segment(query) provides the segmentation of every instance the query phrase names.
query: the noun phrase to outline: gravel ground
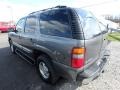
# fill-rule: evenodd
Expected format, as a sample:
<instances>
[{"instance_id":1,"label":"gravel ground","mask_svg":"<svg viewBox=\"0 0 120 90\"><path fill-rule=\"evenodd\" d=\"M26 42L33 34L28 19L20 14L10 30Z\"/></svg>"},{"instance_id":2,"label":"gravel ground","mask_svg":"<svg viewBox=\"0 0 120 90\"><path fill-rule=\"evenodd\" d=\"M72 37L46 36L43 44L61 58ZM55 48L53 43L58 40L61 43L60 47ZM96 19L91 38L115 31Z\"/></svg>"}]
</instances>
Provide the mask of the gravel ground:
<instances>
[{"instance_id":1,"label":"gravel ground","mask_svg":"<svg viewBox=\"0 0 120 90\"><path fill-rule=\"evenodd\" d=\"M111 54L110 59L109 59L105 68L105 73L101 74L100 77L90 83L90 84L82 86L82 87L77 88L77 90L120 90L120 42L111 42L111 44L107 47L111 50Z\"/></svg>"},{"instance_id":2,"label":"gravel ground","mask_svg":"<svg viewBox=\"0 0 120 90\"><path fill-rule=\"evenodd\" d=\"M5 33L1 34L0 32L0 90L120 90L120 54L120 43L118 42L111 42L111 44L107 47L111 50L111 54L110 59L109 59L105 68L105 72L98 77L98 78L91 82L87 85L85 85L81 86L70 83L66 80L60 79L57 83L56 85L49 85L43 82L39 77L38 72L37 74L35 67L31 65L26 62L19 57L10 53L9 46L7 40L7 34Z\"/></svg>"}]
</instances>

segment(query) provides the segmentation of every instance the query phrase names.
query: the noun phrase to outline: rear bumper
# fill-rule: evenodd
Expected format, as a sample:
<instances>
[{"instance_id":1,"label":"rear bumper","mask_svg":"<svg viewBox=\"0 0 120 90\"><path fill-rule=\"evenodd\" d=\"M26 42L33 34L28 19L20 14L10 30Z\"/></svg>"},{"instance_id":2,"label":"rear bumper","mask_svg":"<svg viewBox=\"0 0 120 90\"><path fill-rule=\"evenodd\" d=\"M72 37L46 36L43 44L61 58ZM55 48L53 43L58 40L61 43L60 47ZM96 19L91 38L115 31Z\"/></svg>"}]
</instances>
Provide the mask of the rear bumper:
<instances>
[{"instance_id":1,"label":"rear bumper","mask_svg":"<svg viewBox=\"0 0 120 90\"><path fill-rule=\"evenodd\" d=\"M69 80L75 81L82 80L83 80L83 84L87 84L89 82L93 80L100 75L101 71L102 72L107 61L107 58L105 57L99 60L96 60L95 62L90 65L86 67L86 66L80 69L75 69L65 65L55 62L54 61L54 65L53 65L55 69L58 74L59 75L64 77L68 79Z\"/></svg>"},{"instance_id":2,"label":"rear bumper","mask_svg":"<svg viewBox=\"0 0 120 90\"><path fill-rule=\"evenodd\" d=\"M83 84L87 84L91 81L97 78L102 72L107 61L107 59L105 58L100 61L99 60L94 63L90 68L89 66L89 69L84 70L84 72L79 75L80 78L83 77L83 81L82 82Z\"/></svg>"},{"instance_id":3,"label":"rear bumper","mask_svg":"<svg viewBox=\"0 0 120 90\"><path fill-rule=\"evenodd\" d=\"M87 78L92 77L97 74L101 72L103 69L107 61L107 59L105 58L101 60L98 60L86 69L85 69L83 73L80 74L81 77L83 77Z\"/></svg>"}]
</instances>

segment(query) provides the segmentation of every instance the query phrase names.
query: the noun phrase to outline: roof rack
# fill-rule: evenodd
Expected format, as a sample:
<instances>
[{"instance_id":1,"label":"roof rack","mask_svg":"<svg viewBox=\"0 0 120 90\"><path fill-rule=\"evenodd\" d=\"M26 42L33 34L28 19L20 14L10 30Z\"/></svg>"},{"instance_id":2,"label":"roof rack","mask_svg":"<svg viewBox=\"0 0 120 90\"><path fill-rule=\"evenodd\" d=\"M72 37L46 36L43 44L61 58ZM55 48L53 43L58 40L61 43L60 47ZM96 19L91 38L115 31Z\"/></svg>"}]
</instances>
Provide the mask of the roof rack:
<instances>
[{"instance_id":1,"label":"roof rack","mask_svg":"<svg viewBox=\"0 0 120 90\"><path fill-rule=\"evenodd\" d=\"M61 6L59 5L54 8L66 8L68 6Z\"/></svg>"},{"instance_id":2,"label":"roof rack","mask_svg":"<svg viewBox=\"0 0 120 90\"><path fill-rule=\"evenodd\" d=\"M30 13L28 14L30 15L41 11L35 11Z\"/></svg>"},{"instance_id":3,"label":"roof rack","mask_svg":"<svg viewBox=\"0 0 120 90\"><path fill-rule=\"evenodd\" d=\"M68 6L61 6L60 5L50 8L44 9L40 11L43 11L56 8L66 8Z\"/></svg>"},{"instance_id":4,"label":"roof rack","mask_svg":"<svg viewBox=\"0 0 120 90\"><path fill-rule=\"evenodd\" d=\"M34 13L47 10L57 8L66 8L68 6L63 6L60 5L50 8L45 9L38 11L33 12L28 15L33 14L34 14Z\"/></svg>"}]
</instances>

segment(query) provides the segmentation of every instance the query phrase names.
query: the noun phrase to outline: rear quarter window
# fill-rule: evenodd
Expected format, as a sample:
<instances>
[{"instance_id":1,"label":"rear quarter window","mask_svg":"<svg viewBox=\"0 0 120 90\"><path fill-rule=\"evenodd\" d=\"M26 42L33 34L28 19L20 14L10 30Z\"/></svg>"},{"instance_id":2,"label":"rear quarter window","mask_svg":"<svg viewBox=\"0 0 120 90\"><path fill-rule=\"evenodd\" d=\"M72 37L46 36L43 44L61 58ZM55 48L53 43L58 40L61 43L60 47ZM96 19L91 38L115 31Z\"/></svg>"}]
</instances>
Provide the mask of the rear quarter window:
<instances>
[{"instance_id":1,"label":"rear quarter window","mask_svg":"<svg viewBox=\"0 0 120 90\"><path fill-rule=\"evenodd\" d=\"M43 34L53 36L63 37L68 38L72 38L72 34L71 29L69 25L69 20L68 13L66 9L60 9L56 10L52 10L45 12L41 13L40 16L40 30L41 34Z\"/></svg>"}]
</instances>

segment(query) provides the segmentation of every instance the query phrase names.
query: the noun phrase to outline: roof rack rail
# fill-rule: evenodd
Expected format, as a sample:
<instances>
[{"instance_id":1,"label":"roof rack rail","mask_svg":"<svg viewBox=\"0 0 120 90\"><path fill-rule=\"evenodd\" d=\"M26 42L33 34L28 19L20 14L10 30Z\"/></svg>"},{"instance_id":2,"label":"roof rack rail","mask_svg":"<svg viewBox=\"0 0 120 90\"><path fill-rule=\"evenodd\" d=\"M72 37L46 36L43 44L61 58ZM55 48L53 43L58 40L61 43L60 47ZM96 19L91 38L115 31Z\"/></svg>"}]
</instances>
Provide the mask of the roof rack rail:
<instances>
[{"instance_id":1,"label":"roof rack rail","mask_svg":"<svg viewBox=\"0 0 120 90\"><path fill-rule=\"evenodd\" d=\"M30 15L38 12L40 11L35 11L30 13L28 14Z\"/></svg>"},{"instance_id":2,"label":"roof rack rail","mask_svg":"<svg viewBox=\"0 0 120 90\"><path fill-rule=\"evenodd\" d=\"M59 5L54 8L66 8L68 6L63 6Z\"/></svg>"},{"instance_id":3,"label":"roof rack rail","mask_svg":"<svg viewBox=\"0 0 120 90\"><path fill-rule=\"evenodd\" d=\"M58 5L58 6L53 7L41 10L42 11L43 11L56 8L66 8L68 6L62 6Z\"/></svg>"},{"instance_id":4,"label":"roof rack rail","mask_svg":"<svg viewBox=\"0 0 120 90\"><path fill-rule=\"evenodd\" d=\"M68 6L63 6L59 5L54 7L53 7L41 10L40 11L43 11L56 8L66 8ZM36 11L29 14L29 15L33 14L37 12L40 12L38 11Z\"/></svg>"}]
</instances>

